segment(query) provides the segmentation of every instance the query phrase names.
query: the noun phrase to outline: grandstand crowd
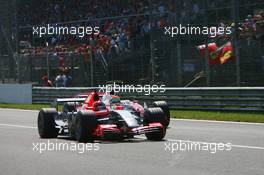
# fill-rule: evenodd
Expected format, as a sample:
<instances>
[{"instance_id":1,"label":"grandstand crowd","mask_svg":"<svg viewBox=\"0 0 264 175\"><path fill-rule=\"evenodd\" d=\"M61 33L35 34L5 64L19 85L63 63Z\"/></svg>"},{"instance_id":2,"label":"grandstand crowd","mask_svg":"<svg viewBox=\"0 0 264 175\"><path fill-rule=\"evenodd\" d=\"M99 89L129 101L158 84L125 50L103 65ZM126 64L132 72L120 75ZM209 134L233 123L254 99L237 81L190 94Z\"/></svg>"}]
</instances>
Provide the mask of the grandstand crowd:
<instances>
[{"instance_id":1,"label":"grandstand crowd","mask_svg":"<svg viewBox=\"0 0 264 175\"><path fill-rule=\"evenodd\" d=\"M197 23L202 22L201 17L205 15L203 1L197 0L186 1L182 0L130 0L126 1L118 0L109 0L87 1L83 0L69 1L64 0L60 1L55 0L39 1L29 0L31 1L22 1L19 11L19 26L29 26L51 24L60 24L64 26L100 26L100 35L87 35L82 38L70 35L53 35L40 38L33 38L31 28L24 28L25 30L20 33L20 45L22 45L21 53L30 54L42 54L46 52L48 46L48 51L54 53L63 53L70 52L83 54L89 57L92 51L105 55L114 54L119 54L133 50L142 47L142 43L136 40L140 38L148 38L151 30L160 29L169 24L180 23ZM262 38L263 34L264 12L259 12L258 14L254 14L247 15L245 20L241 22L240 27L241 36ZM208 8L210 9L230 5L230 1L224 0L208 1ZM227 24L216 24L219 25L232 25L231 21L225 21ZM243 3L251 3L250 1L244 0ZM71 23L70 21L76 21Z\"/></svg>"},{"instance_id":2,"label":"grandstand crowd","mask_svg":"<svg viewBox=\"0 0 264 175\"><path fill-rule=\"evenodd\" d=\"M26 26L29 25L41 25L62 22L84 20L89 20L86 22L79 22L68 24L62 24L65 26L77 25L88 26L99 26L101 30L100 35L92 36L87 36L83 38L75 36L48 36L47 38L40 40L40 47L34 49L34 52L39 53L43 51L43 45L48 41L55 51L66 51L71 50L78 51L82 51L91 47L96 50L99 50L105 53L113 52L116 53L120 53L131 50L136 47L134 42L133 42L136 37L144 37L149 34L151 28L156 27L160 28L164 26L167 21L167 12L172 10L172 4L165 3L166 1L152 1L153 13L158 13L158 20L150 24L149 19L149 3L145 0L134 0L129 3L118 0L90 1L85 1L80 0L76 1L63 1L59 3L58 1L42 2L28 1L20 14L20 25ZM32 43L32 35L29 33L24 33L21 40ZM109 17L117 17L114 19L106 19ZM95 19L103 19L101 20L91 21ZM119 17L120 16L132 16L130 17Z\"/></svg>"}]
</instances>

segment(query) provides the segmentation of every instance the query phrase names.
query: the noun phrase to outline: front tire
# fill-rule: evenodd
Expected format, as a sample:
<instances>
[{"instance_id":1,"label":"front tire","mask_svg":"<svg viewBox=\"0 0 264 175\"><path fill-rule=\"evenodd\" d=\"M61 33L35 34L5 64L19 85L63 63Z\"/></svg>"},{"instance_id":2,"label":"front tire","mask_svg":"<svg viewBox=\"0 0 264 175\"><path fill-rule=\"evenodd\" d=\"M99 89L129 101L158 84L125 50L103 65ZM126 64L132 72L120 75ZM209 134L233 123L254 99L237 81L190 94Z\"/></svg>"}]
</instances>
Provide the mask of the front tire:
<instances>
[{"instance_id":1,"label":"front tire","mask_svg":"<svg viewBox=\"0 0 264 175\"><path fill-rule=\"evenodd\" d=\"M38 131L41 138L56 138L58 135L59 130L56 126L54 117L58 114L55 108L43 108L45 109L41 109L38 115Z\"/></svg>"},{"instance_id":2,"label":"front tire","mask_svg":"<svg viewBox=\"0 0 264 175\"><path fill-rule=\"evenodd\" d=\"M95 113L91 111L79 111L77 114L76 118L75 131L75 137L78 142L93 142L94 140L93 132L96 128L97 125L97 121Z\"/></svg>"},{"instance_id":3,"label":"front tire","mask_svg":"<svg viewBox=\"0 0 264 175\"><path fill-rule=\"evenodd\" d=\"M159 130L160 131L147 133L144 135L146 136L148 140L156 141L160 141L165 137L166 133L166 118L164 113L162 109L160 108L148 108L150 109L146 109L144 113L144 125L146 126L150 124L151 123L157 122L161 123L163 127Z\"/></svg>"}]
</instances>

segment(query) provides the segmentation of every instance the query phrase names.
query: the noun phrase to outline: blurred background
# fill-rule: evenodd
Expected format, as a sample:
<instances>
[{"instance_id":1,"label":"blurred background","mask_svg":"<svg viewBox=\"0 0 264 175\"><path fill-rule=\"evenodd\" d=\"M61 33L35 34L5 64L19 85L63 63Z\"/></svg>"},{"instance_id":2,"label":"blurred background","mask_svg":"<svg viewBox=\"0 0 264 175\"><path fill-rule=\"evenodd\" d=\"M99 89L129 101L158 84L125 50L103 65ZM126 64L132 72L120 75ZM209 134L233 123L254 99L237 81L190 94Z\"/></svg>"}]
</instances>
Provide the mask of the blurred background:
<instances>
[{"instance_id":1,"label":"blurred background","mask_svg":"<svg viewBox=\"0 0 264 175\"><path fill-rule=\"evenodd\" d=\"M252 86L264 86L264 0L258 0L125 0L99 0L95 1L89 0L77 0L73 1L63 0L47 0L43 1L31 0L0 0L0 82L5 83L27 83L31 82L36 86L98 86L106 83L117 82L127 84L163 84L167 86L182 87L203 87ZM70 35L48 35L41 37L32 34L32 27L46 24L65 26L99 26L101 34L82 37ZM172 38L164 34L166 26L179 26L180 24L185 25L215 27L232 27L232 35L218 35L214 38L209 35L179 35ZM214 52L210 48L212 43L217 45L219 51L225 54L225 47L230 42L229 55L223 63L212 56ZM206 51L202 54L198 46L204 45Z\"/></svg>"}]
</instances>

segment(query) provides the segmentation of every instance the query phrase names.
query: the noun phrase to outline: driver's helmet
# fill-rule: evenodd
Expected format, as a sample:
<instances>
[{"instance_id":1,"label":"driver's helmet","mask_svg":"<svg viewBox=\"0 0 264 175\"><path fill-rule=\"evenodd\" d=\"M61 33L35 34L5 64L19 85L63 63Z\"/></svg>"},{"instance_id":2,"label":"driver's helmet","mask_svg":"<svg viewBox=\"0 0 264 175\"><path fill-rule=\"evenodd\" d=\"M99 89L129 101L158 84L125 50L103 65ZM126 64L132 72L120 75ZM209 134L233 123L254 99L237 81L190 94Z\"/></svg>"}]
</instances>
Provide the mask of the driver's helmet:
<instances>
[{"instance_id":1,"label":"driver's helmet","mask_svg":"<svg viewBox=\"0 0 264 175\"><path fill-rule=\"evenodd\" d=\"M121 103L120 97L113 95L111 99L110 100L110 104L117 104Z\"/></svg>"}]
</instances>

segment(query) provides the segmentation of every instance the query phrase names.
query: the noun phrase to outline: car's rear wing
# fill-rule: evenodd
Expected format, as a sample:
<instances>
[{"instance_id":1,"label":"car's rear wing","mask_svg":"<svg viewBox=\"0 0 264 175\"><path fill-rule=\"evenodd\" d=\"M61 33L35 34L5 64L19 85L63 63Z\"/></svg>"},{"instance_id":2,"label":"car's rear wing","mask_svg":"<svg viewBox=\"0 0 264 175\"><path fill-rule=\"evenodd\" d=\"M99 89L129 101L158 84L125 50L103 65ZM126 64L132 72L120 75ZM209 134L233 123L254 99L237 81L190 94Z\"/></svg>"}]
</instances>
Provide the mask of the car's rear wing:
<instances>
[{"instance_id":1,"label":"car's rear wing","mask_svg":"<svg viewBox=\"0 0 264 175\"><path fill-rule=\"evenodd\" d=\"M58 111L58 104L60 104L68 102L77 102L75 103L80 102L82 102L80 103L84 102L86 98L59 98L55 99L51 104L51 107L56 108Z\"/></svg>"}]
</instances>

